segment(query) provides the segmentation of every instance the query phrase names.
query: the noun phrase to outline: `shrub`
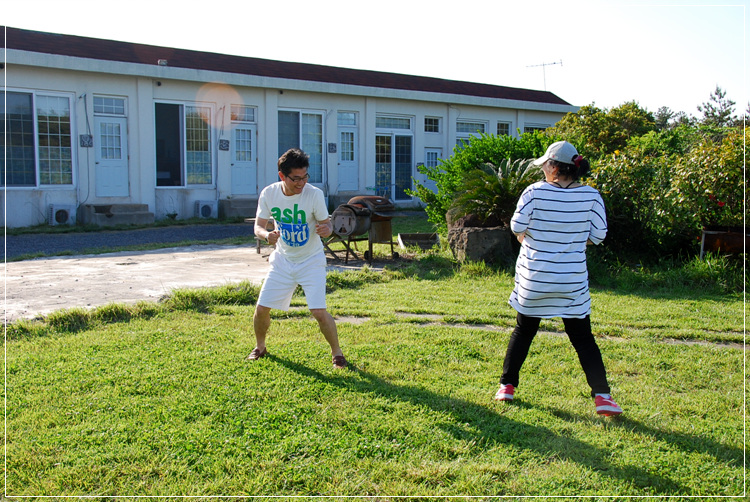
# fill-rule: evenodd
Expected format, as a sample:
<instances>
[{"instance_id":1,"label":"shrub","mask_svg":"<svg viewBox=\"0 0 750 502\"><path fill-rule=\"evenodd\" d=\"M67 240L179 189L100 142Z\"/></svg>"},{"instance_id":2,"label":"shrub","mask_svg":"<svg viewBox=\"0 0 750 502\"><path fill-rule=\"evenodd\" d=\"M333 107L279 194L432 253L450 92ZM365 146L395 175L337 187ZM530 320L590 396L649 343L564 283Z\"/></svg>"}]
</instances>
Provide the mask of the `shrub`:
<instances>
[{"instance_id":1,"label":"shrub","mask_svg":"<svg viewBox=\"0 0 750 502\"><path fill-rule=\"evenodd\" d=\"M481 223L487 226L509 225L519 198L525 187L543 178L541 168L532 165L533 159L512 161L506 159L501 162L499 167L487 163L466 174L453 202L448 211L450 221L468 215L476 215Z\"/></svg>"},{"instance_id":2,"label":"shrub","mask_svg":"<svg viewBox=\"0 0 750 502\"><path fill-rule=\"evenodd\" d=\"M746 195L747 184L743 174L743 142L747 133L737 128L729 129L719 138L704 134L697 128L654 135L646 135L629 143L625 150L602 158L594 167L588 183L599 190L604 200L609 221L607 245L616 251L631 254L635 251L640 254L649 253L658 256L697 252L702 227L715 225L726 226L739 226L743 224L743 202Z\"/></svg>"},{"instance_id":3,"label":"shrub","mask_svg":"<svg viewBox=\"0 0 750 502\"><path fill-rule=\"evenodd\" d=\"M702 227L713 226L743 226L744 210L743 204L747 194L747 179L744 173L744 143L748 138L748 133L738 128L730 128L723 138L706 137L676 164L673 172L672 185L666 197L667 205L661 213L669 213L672 218L681 220L683 225L698 233Z\"/></svg>"},{"instance_id":4,"label":"shrub","mask_svg":"<svg viewBox=\"0 0 750 502\"><path fill-rule=\"evenodd\" d=\"M648 223L656 210L653 202L669 190L668 177L670 166L669 158L632 155L628 152L616 152L602 159L593 169L586 183L598 189L604 201L607 214L608 224L607 246L617 252L646 251L653 251L658 247L659 241L658 236L650 232Z\"/></svg>"},{"instance_id":5,"label":"shrub","mask_svg":"<svg viewBox=\"0 0 750 502\"><path fill-rule=\"evenodd\" d=\"M522 134L519 138L483 134L479 137L472 137L468 142L456 147L452 156L446 159L441 159L439 165L434 167L421 166L417 169L436 185L438 191L434 192L419 181L414 179L414 190L409 190L408 194L419 197L427 206L426 210L429 220L442 230L446 230L446 215L458 192L460 191L466 175L487 164L498 166L505 160L537 158L544 154L547 147L557 140L539 131Z\"/></svg>"}]
</instances>

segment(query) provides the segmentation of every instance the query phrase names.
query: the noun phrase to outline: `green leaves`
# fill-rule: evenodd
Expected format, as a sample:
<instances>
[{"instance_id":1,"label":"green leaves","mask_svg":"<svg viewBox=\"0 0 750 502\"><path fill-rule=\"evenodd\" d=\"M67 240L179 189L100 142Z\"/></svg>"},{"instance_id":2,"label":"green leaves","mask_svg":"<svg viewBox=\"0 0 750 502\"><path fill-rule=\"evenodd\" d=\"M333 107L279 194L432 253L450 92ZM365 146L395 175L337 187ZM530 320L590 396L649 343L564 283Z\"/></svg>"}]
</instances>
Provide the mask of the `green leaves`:
<instances>
[{"instance_id":1,"label":"green leaves","mask_svg":"<svg viewBox=\"0 0 750 502\"><path fill-rule=\"evenodd\" d=\"M615 250L630 253L635 250L641 253L649 252L659 255L697 252L702 228L708 226L741 226L743 222L743 202L747 195L747 185L743 170L743 141L747 141L747 133L739 128L727 128L718 137L701 128L682 126L674 129L645 135L629 143L624 150L602 157L594 167L589 183L600 191L604 199L611 225L607 245Z\"/></svg>"},{"instance_id":2,"label":"green leaves","mask_svg":"<svg viewBox=\"0 0 750 502\"><path fill-rule=\"evenodd\" d=\"M508 227L518 199L525 187L543 178L540 168L532 165L533 159L517 160L504 159L497 167L490 163L485 163L466 175L448 212L452 220L469 215L476 215L482 223L488 226L497 226L501 223Z\"/></svg>"},{"instance_id":3,"label":"green leaves","mask_svg":"<svg viewBox=\"0 0 750 502\"><path fill-rule=\"evenodd\" d=\"M464 185L468 176L480 176L475 172L485 166L502 166L503 162L537 158L544 154L546 148L557 139L547 135L543 132L536 131L525 133L516 138L509 136L498 136L483 134L478 137L472 137L469 142L455 148L452 156L446 159L441 159L439 165L434 167L420 166L417 170L435 184L437 190L433 191L418 180L413 180L415 189L408 192L418 197L427 205L426 210L430 221L442 229L446 229L446 216L456 197L468 189ZM517 176L511 169L505 177L512 178ZM491 192L483 189L485 196ZM491 180L487 180L491 184L495 184ZM505 195L501 192L503 200Z\"/></svg>"}]
</instances>

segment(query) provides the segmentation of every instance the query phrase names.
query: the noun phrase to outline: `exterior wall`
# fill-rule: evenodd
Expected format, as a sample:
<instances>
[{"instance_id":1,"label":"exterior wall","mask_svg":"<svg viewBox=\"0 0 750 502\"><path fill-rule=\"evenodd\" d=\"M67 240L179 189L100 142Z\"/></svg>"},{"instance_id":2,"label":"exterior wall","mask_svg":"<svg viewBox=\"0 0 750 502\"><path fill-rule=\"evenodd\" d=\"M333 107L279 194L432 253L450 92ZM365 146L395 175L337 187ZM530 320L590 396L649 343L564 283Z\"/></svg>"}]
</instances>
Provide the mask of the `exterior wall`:
<instances>
[{"instance_id":1,"label":"exterior wall","mask_svg":"<svg viewBox=\"0 0 750 502\"><path fill-rule=\"evenodd\" d=\"M7 87L9 91L45 91L65 93L71 97L71 118L73 149L73 184L60 187L8 188L4 191L7 227L18 227L44 224L50 203L76 206L90 204L146 204L158 220L175 211L180 219L192 217L196 200L220 200L235 197L255 199L262 188L278 180L276 162L278 155L278 110L318 111L323 117L323 161L324 181L320 186L338 202L360 194L372 194L375 183L375 157L376 117L384 115L411 118L412 152L412 176L420 179L415 166L425 162L426 149L440 150L443 157L451 155L457 140L456 120L484 121L488 133L495 134L498 121L511 122L511 135L526 125L552 125L573 107L408 91L394 91L351 86L222 74L156 66L82 60L68 57L28 54L8 50ZM157 187L155 131L155 103L198 104L211 109L211 152L213 171L211 185L171 187ZM79 146L79 135L91 133L94 123L93 102L95 94L126 99L128 162L128 196L102 197L96 195L96 143L93 148ZM257 131L257 181L255 194L238 196L232 193L232 150L219 150L218 139L232 140L231 105L254 106ZM357 119L358 186L356 190L339 190L338 150L328 153L328 144L338 145L338 111L355 112ZM425 133L424 128L425 117L439 118L441 129L439 133ZM413 205L419 201L403 200L398 205Z\"/></svg>"}]
</instances>

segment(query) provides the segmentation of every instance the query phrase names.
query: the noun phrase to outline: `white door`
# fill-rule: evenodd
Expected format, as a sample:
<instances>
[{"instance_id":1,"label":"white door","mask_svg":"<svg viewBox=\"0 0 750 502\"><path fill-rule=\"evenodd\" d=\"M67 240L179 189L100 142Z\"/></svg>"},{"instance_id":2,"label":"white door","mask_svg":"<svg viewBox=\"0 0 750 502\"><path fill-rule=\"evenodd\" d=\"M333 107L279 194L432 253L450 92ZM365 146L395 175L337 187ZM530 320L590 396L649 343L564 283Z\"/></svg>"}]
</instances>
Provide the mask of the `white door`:
<instances>
[{"instance_id":1,"label":"white door","mask_svg":"<svg viewBox=\"0 0 750 502\"><path fill-rule=\"evenodd\" d=\"M356 191L359 187L359 169L357 155L357 141L355 128L339 128L339 143L338 176L338 191Z\"/></svg>"},{"instance_id":2,"label":"white door","mask_svg":"<svg viewBox=\"0 0 750 502\"><path fill-rule=\"evenodd\" d=\"M97 197L125 197L129 196L127 140L127 119L120 117L95 117L95 160L96 164L95 175L95 188Z\"/></svg>"},{"instance_id":3,"label":"white door","mask_svg":"<svg viewBox=\"0 0 750 502\"><path fill-rule=\"evenodd\" d=\"M252 195L257 193L257 180L256 125L236 125L233 130L231 175L232 183L232 195Z\"/></svg>"}]
</instances>

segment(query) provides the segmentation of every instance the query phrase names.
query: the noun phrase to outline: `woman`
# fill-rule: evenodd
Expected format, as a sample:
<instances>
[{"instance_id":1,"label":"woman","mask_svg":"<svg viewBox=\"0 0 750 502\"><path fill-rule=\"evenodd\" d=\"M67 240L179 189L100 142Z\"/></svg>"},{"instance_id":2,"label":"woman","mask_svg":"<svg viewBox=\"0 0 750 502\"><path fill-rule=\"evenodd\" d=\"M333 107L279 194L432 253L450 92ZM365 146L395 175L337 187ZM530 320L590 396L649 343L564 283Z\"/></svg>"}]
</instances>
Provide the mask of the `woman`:
<instances>
[{"instance_id":1,"label":"woman","mask_svg":"<svg viewBox=\"0 0 750 502\"><path fill-rule=\"evenodd\" d=\"M594 188L580 184L577 180L589 169L589 164L570 143L563 141L550 145L544 156L535 161L533 165L541 165L546 180L529 185L522 194L511 222L511 228L522 245L516 264L515 287L508 302L517 312L517 324L511 336L505 358L500 388L495 396L496 400L511 401L518 383L520 370L525 360L542 318L562 317L566 332L578 355L594 399L597 413L608 416L621 414L622 410L611 397L602 357L591 330L590 318L591 304L586 263L586 245L602 243L607 231L605 210L600 194Z\"/></svg>"}]
</instances>

